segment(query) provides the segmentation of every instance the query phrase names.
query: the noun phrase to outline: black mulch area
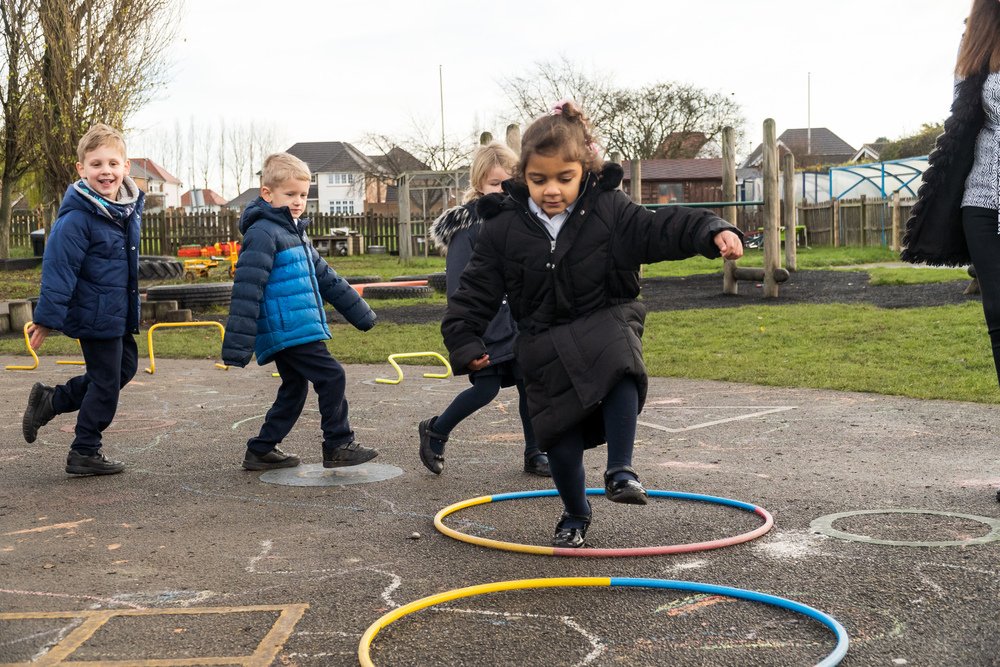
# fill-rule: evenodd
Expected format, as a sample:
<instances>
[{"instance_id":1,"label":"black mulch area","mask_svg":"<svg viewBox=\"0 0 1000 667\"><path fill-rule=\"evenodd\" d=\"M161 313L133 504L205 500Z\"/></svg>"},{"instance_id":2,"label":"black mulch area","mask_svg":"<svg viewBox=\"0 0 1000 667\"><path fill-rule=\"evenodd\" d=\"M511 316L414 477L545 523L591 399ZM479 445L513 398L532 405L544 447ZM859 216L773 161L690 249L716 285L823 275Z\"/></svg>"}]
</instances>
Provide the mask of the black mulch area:
<instances>
[{"instance_id":1,"label":"black mulch area","mask_svg":"<svg viewBox=\"0 0 1000 667\"><path fill-rule=\"evenodd\" d=\"M869 275L865 272L827 271L812 270L792 273L788 281L779 285L779 298L765 300L761 283L740 281L737 295L723 295L721 274L708 274L677 278L651 278L643 280L642 299L650 311L661 311L700 308L718 308L757 305L777 306L804 303L865 303L884 308L913 308L957 304L979 300L979 296L970 296L963 293L970 281L964 280L930 284L908 285L869 285ZM444 312L443 305L398 307L380 306L377 310L380 322L407 324L439 323Z\"/></svg>"}]
</instances>

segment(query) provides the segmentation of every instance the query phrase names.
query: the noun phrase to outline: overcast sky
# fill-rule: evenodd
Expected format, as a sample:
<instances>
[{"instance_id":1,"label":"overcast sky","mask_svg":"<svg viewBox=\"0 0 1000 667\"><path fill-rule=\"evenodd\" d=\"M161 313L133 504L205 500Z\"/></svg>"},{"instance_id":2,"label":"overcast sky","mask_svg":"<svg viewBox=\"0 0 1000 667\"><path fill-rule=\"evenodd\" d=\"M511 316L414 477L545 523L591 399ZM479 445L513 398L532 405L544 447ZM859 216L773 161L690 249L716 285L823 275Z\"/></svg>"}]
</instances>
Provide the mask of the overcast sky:
<instances>
[{"instance_id":1,"label":"overcast sky","mask_svg":"<svg viewBox=\"0 0 1000 667\"><path fill-rule=\"evenodd\" d=\"M666 81L684 82L734 96L747 118L745 154L760 141L762 120L773 117L779 132L792 127L828 127L855 148L880 136L895 138L918 130L923 122L943 121L950 103L954 61L969 0L659 0L603 2L504 1L492 3L444 0L357 2L305 0L185 0L169 83L131 122L135 130L189 124L191 116L204 121L259 121L272 123L288 146L297 141L344 141L360 143L367 132L406 137L420 123L440 135L439 65L443 74L444 119L447 135L458 137L489 130L501 138L506 103L498 82L508 75L526 74L536 62L565 57L589 72L610 74L619 86L637 86ZM806 83L811 77L811 124Z\"/></svg>"}]
</instances>

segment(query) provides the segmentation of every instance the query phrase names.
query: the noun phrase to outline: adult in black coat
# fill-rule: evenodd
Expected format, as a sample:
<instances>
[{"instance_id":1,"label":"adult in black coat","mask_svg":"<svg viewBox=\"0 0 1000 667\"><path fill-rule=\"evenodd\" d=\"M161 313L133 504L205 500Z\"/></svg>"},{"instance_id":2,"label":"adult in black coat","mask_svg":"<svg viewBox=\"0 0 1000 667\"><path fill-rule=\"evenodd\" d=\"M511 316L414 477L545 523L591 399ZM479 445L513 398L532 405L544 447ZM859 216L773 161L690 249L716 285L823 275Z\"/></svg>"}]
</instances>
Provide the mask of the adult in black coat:
<instances>
[{"instance_id":1,"label":"adult in black coat","mask_svg":"<svg viewBox=\"0 0 1000 667\"><path fill-rule=\"evenodd\" d=\"M641 345L645 309L637 299L640 288L638 272L641 264L682 259L698 254L736 258L743 254L739 231L708 211L671 206L652 212L636 204L618 189L623 174L619 164L598 165L584 117L571 103L560 103L556 114L536 120L524 134L518 178L504 183L505 194L480 198L479 212L486 221L456 293L450 299L441 330L454 367L475 369L489 363L482 336L505 296L520 331L514 353L524 374L530 417L540 449L548 452L553 478L565 508L552 542L557 546L582 547L591 516L586 496L582 450L609 442L605 492L612 501L645 505L646 495L631 464L637 415L645 399L647 380Z\"/></svg>"},{"instance_id":2,"label":"adult in black coat","mask_svg":"<svg viewBox=\"0 0 1000 667\"><path fill-rule=\"evenodd\" d=\"M995 0L973 0L956 66L957 83L950 115L932 153L906 227L902 260L938 265L974 265L982 296L983 307L999 382L1000 378L1000 61L1000 3Z\"/></svg>"}]
</instances>

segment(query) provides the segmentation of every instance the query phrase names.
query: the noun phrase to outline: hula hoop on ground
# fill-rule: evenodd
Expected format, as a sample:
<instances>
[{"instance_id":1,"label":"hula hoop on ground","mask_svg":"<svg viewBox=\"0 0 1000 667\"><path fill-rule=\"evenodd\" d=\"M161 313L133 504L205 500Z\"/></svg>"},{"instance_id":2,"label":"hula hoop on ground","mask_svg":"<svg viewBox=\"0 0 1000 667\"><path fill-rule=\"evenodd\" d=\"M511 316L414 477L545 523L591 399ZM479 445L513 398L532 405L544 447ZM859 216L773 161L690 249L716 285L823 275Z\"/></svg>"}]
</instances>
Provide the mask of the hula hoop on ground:
<instances>
[{"instance_id":1,"label":"hula hoop on ground","mask_svg":"<svg viewBox=\"0 0 1000 667\"><path fill-rule=\"evenodd\" d=\"M740 501L714 496L681 492L657 490L646 490L650 497L670 498L697 501L729 506L753 513L764 519L764 524L754 530L737 535L704 542L629 548L562 548L520 544L469 535L450 528L442 523L446 517L462 509L493 502L521 499L557 496L558 490L547 489L477 497L450 505L439 511L434 519L434 526L440 532L454 539L476 545L495 549L548 556L607 557L653 556L701 551L725 547L750 541L767 533L773 526L773 517L764 508ZM587 488L586 495L604 495L604 488Z\"/></svg>"},{"instance_id":2,"label":"hula hoop on ground","mask_svg":"<svg viewBox=\"0 0 1000 667\"><path fill-rule=\"evenodd\" d=\"M392 623L407 615L426 608L454 600L496 592L527 589L570 587L601 587L652 588L696 592L731 597L771 605L805 615L821 623L833 632L837 640L836 647L815 667L833 667L839 664L848 651L849 637L844 627L832 617L814 608L795 601L759 592L696 582L656 579L609 577L564 577L511 580L477 585L444 592L419 599L386 613L366 629L359 644L358 656L361 667L375 667L370 656L370 647L377 633Z\"/></svg>"}]
</instances>

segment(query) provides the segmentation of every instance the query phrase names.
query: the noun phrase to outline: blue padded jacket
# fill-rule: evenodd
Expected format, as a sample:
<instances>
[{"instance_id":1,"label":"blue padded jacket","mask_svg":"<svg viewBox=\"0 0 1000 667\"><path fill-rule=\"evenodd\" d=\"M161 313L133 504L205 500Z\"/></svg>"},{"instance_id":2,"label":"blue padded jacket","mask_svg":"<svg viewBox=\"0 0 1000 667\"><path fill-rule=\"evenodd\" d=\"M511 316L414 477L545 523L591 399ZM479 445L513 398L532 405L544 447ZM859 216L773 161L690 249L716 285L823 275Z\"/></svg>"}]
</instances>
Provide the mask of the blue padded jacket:
<instances>
[{"instance_id":1,"label":"blue padded jacket","mask_svg":"<svg viewBox=\"0 0 1000 667\"><path fill-rule=\"evenodd\" d=\"M259 196L243 213L240 223L243 241L235 272L231 306L223 342L222 360L229 365L245 366L255 353L259 365L267 364L277 352L290 347L331 338L323 302L329 302L350 324L363 331L371 329L377 320L375 314L361 296L320 257L305 233L308 219L293 220L288 207L274 208Z\"/></svg>"},{"instance_id":2,"label":"blue padded jacket","mask_svg":"<svg viewBox=\"0 0 1000 667\"><path fill-rule=\"evenodd\" d=\"M144 195L127 176L119 196L127 205L103 200L80 183L70 185L66 192L57 217L47 241L43 256L40 296L32 317L35 323L59 331L73 338L110 339L122 337L127 333L138 333L140 301L138 290L138 261L139 231Z\"/></svg>"}]
</instances>

